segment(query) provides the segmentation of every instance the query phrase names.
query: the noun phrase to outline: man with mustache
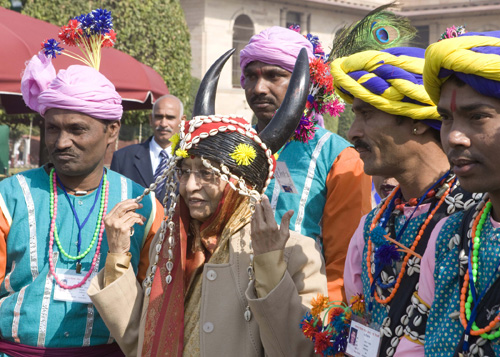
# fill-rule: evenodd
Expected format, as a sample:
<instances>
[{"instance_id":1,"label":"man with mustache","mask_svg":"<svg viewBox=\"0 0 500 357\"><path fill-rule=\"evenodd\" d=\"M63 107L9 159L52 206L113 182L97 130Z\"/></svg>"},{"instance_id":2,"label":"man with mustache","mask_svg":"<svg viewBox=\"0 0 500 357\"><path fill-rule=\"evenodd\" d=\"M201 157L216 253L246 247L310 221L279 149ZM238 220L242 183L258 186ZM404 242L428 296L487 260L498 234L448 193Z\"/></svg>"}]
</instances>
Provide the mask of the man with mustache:
<instances>
[{"instance_id":1,"label":"man with mustache","mask_svg":"<svg viewBox=\"0 0 500 357\"><path fill-rule=\"evenodd\" d=\"M42 167L24 172L4 180L0 184L0 355L17 356L124 356L86 293L91 277L104 267L109 248L104 226L105 215L119 202L126 201L146 218L129 217L138 224L134 230L125 230L130 237L131 249L127 257L139 281L144 279L149 262L148 255L150 244L161 222L163 209L155 199L145 198L140 205L132 199L140 195L144 189L130 180L104 167L104 158L107 148L117 140L122 112L121 98L110 81L95 69L89 66L73 65L57 74L50 59L41 53L28 63L22 81L22 93L26 104L44 118L46 145L49 151L50 163Z\"/></svg>"},{"instance_id":2,"label":"man with mustache","mask_svg":"<svg viewBox=\"0 0 500 357\"><path fill-rule=\"evenodd\" d=\"M355 119L348 133L364 163L364 170L368 174L395 178L399 184L386 199L362 219L350 243L346 260L344 280L346 293L349 298L363 295L366 314L366 323L380 326L381 336L380 356L393 356L408 322L408 310L417 285L420 268L420 259L425 250L432 229L441 218L474 202L468 195L461 192L439 140L440 117L423 86L422 77L425 50L419 48L397 47L380 51L365 51L332 61L331 68L337 92L348 102L352 103Z\"/></svg>"},{"instance_id":3,"label":"man with mustache","mask_svg":"<svg viewBox=\"0 0 500 357\"><path fill-rule=\"evenodd\" d=\"M284 214L290 210L295 211L290 223L290 229L314 239L322 245L325 258L330 300L345 300L343 289L343 269L348 243L362 215L367 213L371 208L371 179L363 173L363 165L357 153L348 142L339 136L319 127L315 127L313 136L307 141L292 139L278 151L277 168L275 176L266 190L277 221L280 222ZM313 45L302 35L292 30L279 27L271 27L252 37L249 44L240 52L241 84L245 91L246 98L257 119L256 131L261 132L268 124L283 101L297 56L301 48L306 48L310 62L314 59Z\"/></svg>"},{"instance_id":4,"label":"man with mustache","mask_svg":"<svg viewBox=\"0 0 500 357\"><path fill-rule=\"evenodd\" d=\"M149 187L164 170L171 154L170 149L171 144L170 139L175 133L179 132L179 125L182 119L186 119L183 113L183 104L178 98L172 95L164 95L156 100L154 104L150 119L150 125L155 133L143 143L131 145L123 148L115 152L111 163L111 169L129 178L144 187ZM163 182L159 182L157 186L155 192L158 199L162 202L165 194L165 187Z\"/></svg>"},{"instance_id":5,"label":"man with mustache","mask_svg":"<svg viewBox=\"0 0 500 357\"><path fill-rule=\"evenodd\" d=\"M423 258L418 293L414 297L414 308L410 318L411 324L406 332L405 343L400 346L402 356L478 356L494 356L500 353L498 321L499 322L500 287L499 272L500 257L499 250L500 216L500 168L498 155L500 147L500 31L477 33L470 32L429 46L425 55L424 84L442 119L441 141L449 160L463 187L469 191L486 193L479 204L439 222L432 233L428 249ZM425 344L415 343L415 339L425 335Z\"/></svg>"}]
</instances>

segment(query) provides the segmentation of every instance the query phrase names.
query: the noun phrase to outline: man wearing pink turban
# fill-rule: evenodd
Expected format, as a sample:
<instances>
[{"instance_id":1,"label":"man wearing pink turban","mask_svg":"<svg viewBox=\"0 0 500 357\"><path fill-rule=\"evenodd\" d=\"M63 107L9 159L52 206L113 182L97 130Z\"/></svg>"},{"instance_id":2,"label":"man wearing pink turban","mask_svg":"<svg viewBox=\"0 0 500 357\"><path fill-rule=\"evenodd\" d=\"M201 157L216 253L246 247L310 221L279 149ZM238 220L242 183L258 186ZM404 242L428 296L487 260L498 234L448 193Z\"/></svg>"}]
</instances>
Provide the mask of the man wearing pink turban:
<instances>
[{"instance_id":1,"label":"man wearing pink turban","mask_svg":"<svg viewBox=\"0 0 500 357\"><path fill-rule=\"evenodd\" d=\"M119 202L126 200L130 210L138 209L132 218L139 224L130 234L130 251L128 258L139 280L143 280L149 263L148 258L149 245L161 222L162 210L154 195L145 197L140 205L132 199L142 194L143 188L130 180L104 167L104 156L109 145L117 141L122 113L121 98L110 81L95 69L87 66L73 65L57 74L49 58L41 55L33 57L27 66L22 79L22 93L26 104L45 119L45 141L51 161L45 166L24 172L4 180L0 184L0 356L119 356L123 355L86 293L91 277L104 267L104 262L112 263L112 259L106 259L109 249L104 224L105 215Z\"/></svg>"},{"instance_id":2,"label":"man wearing pink turban","mask_svg":"<svg viewBox=\"0 0 500 357\"><path fill-rule=\"evenodd\" d=\"M322 128L317 127L313 138L306 143L291 139L279 152L275 177L271 182L266 191L278 222L288 210L293 210L294 214L290 222L290 229L314 239L322 245L326 262L329 296L331 300L346 300L343 288L343 273L345 258L350 240L362 216L371 210L371 179L363 173L363 164L354 148L343 138ZM248 103L258 119L257 130L261 131L268 124L284 98L295 62L301 48L306 48L310 60L314 59L313 46L305 37L294 31L279 27L271 27L252 37L249 43L240 53L241 81Z\"/></svg>"}]
</instances>

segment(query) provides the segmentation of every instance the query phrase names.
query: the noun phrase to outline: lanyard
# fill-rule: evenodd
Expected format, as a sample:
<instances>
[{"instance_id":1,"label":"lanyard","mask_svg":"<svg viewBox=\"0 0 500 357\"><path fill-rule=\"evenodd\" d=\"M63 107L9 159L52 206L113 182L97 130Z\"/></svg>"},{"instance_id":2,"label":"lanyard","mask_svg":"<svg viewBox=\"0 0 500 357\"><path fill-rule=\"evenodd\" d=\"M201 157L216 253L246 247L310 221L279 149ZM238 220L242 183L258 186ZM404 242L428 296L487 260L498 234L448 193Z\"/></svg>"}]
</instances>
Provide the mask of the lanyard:
<instances>
[{"instance_id":1,"label":"lanyard","mask_svg":"<svg viewBox=\"0 0 500 357\"><path fill-rule=\"evenodd\" d=\"M449 171L445 173L442 177L431 186L420 199L418 203L415 207L410 216L405 222L403 226L399 231L397 235L396 240L399 242L404 232L418 208L423 202L427 197L427 194L434 189L435 189L438 184L450 174L450 169Z\"/></svg>"},{"instance_id":2,"label":"lanyard","mask_svg":"<svg viewBox=\"0 0 500 357\"><path fill-rule=\"evenodd\" d=\"M450 175L450 169L432 185L419 200L419 201L413 210L411 214L397 234L396 240L399 242L403 234L411 220L414 214L418 208L423 202L427 198L427 194L437 186L444 179ZM379 225L383 228L385 228L388 222L390 215L394 209L395 203L396 198L400 197L402 191L399 191L393 198L387 208L380 220ZM376 286L376 282L380 275L384 267L380 265L376 270L374 274L373 273L374 278L373 282L370 288L370 294L373 299L375 291ZM371 312L372 306L372 301L369 304L369 309ZM393 287L390 283L388 287ZM395 286L396 281L392 282ZM428 215L431 211L430 209Z\"/></svg>"},{"instance_id":3,"label":"lanyard","mask_svg":"<svg viewBox=\"0 0 500 357\"><path fill-rule=\"evenodd\" d=\"M96 205L97 200L100 196L103 181L104 171L99 186L98 186L94 201L89 213L81 225L75 208L72 203L65 187L60 180L58 175L57 180L59 184L63 190L66 197L72 209L78 228L77 252L77 255L80 255L81 243L81 232L83 228L86 224ZM79 265L80 259L76 261Z\"/></svg>"}]
</instances>

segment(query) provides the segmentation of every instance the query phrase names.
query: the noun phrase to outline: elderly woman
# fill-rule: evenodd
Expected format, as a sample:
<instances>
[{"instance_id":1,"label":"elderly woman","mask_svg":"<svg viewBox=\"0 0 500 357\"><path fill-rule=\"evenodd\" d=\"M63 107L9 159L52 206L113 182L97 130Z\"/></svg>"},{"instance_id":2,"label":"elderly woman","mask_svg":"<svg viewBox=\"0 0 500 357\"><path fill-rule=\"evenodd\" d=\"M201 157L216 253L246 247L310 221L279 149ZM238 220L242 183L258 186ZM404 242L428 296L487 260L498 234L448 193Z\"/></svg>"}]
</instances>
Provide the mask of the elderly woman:
<instances>
[{"instance_id":1,"label":"elderly woman","mask_svg":"<svg viewBox=\"0 0 500 357\"><path fill-rule=\"evenodd\" d=\"M188 122L182 122L179 140L172 144L174 154L170 169L163 174L168 192L164 200L166 217L161 230L151 245L149 270L142 287L137 282L129 262L129 234L134 224L147 224L144 218L135 212L141 205L134 200L123 201L106 216L106 227L110 250L105 267L92 282L89 295L116 340L127 355L206 356L305 356L314 354L314 345L303 336L299 326L302 316L310 309L309 302L319 293L326 294L327 288L322 257L314 241L287 229L292 211L283 218L281 229L277 226L269 201L261 196L273 174L275 163L273 153L280 149L291 136L301 116L307 94L308 66L307 56L303 52L298 60L284 103L267 128L258 135L244 119L211 115L199 116ZM195 114L212 114L218 77L224 63L232 55L231 50L212 66L201 85L194 109ZM176 195L176 181L179 185L180 198Z\"/></svg>"}]
</instances>

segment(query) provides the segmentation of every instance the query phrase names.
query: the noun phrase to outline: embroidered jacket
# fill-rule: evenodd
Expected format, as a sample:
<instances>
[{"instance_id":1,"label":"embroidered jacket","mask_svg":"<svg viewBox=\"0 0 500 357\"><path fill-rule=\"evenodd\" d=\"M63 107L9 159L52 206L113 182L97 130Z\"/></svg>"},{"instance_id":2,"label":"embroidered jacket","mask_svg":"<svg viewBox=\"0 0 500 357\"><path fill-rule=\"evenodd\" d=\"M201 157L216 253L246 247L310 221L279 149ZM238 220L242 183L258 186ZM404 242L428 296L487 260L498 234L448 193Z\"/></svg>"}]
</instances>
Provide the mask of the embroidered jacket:
<instances>
[{"instance_id":1,"label":"embroidered jacket","mask_svg":"<svg viewBox=\"0 0 500 357\"><path fill-rule=\"evenodd\" d=\"M398 290L390 302L383 304L378 303L374 298L370 299L372 288L370 284L367 267L367 243L370 236L370 227L373 219L382 205L380 204L362 221L351 242L349 248L345 272L346 292L349 298L355 294L362 292L365 296L366 311L371 306L371 318L380 328L382 339L380 351L380 356L393 356L409 322L412 305L412 295L417 289L421 263L420 258L413 256L409 258L407 265ZM476 202L472 196L457 186L446 198L444 202L431 219L415 250L419 255L423 255L433 228L441 218L471 206ZM395 239L395 232L399 232L407 220L412 218L400 238L400 242L407 247L411 247L424 221L437 203L438 199L433 199L431 203L421 206L413 213L415 207L405 207L404 213L395 217L391 237ZM399 262L383 269L374 286L375 290L382 299L388 298L400 272L402 259L406 253L401 253ZM375 260L372 252L371 262ZM372 275L376 267L372 266Z\"/></svg>"},{"instance_id":2,"label":"embroidered jacket","mask_svg":"<svg viewBox=\"0 0 500 357\"><path fill-rule=\"evenodd\" d=\"M54 300L55 280L49 272L50 191L49 177L44 168L37 168L0 181L0 337L6 340L32 346L47 347L73 347L106 344L113 340L107 328L92 304L87 304ZM144 206L139 212L148 219L144 226L135 225L135 234L131 237L132 266L139 279L143 279L149 262L148 251L150 243L161 221L162 213L161 207L152 196L146 196L142 202ZM56 225L61 243L65 251L71 255L77 255L78 226L69 203L62 190L58 188L57 218ZM108 169L107 178L109 183L108 212L121 200L138 197L143 191L142 187L128 179ZM97 191L84 196L68 196L82 222L89 213ZM90 244L96 227L99 204L98 202L81 233L81 249L82 253ZM75 269L75 261L64 257L54 242L53 259L57 272L61 269ZM95 267L96 272L104 266L106 254L108 250L107 239L104 231L99 262ZM97 246L96 242L87 256L81 260L83 277L90 267Z\"/></svg>"}]
</instances>

